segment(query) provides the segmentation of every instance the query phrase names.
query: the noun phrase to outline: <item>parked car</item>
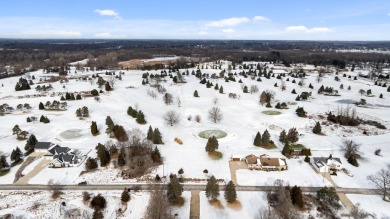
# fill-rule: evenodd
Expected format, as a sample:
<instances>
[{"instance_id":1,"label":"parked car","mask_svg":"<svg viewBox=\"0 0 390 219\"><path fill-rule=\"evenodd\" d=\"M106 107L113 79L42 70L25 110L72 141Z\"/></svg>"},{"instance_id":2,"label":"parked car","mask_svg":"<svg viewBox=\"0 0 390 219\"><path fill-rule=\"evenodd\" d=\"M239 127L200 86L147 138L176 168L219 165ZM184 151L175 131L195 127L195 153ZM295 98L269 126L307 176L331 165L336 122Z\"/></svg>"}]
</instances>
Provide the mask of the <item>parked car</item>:
<instances>
[{"instance_id":1,"label":"parked car","mask_svg":"<svg viewBox=\"0 0 390 219\"><path fill-rule=\"evenodd\" d=\"M87 181L82 181L84 182L79 182L78 185L87 185Z\"/></svg>"}]
</instances>

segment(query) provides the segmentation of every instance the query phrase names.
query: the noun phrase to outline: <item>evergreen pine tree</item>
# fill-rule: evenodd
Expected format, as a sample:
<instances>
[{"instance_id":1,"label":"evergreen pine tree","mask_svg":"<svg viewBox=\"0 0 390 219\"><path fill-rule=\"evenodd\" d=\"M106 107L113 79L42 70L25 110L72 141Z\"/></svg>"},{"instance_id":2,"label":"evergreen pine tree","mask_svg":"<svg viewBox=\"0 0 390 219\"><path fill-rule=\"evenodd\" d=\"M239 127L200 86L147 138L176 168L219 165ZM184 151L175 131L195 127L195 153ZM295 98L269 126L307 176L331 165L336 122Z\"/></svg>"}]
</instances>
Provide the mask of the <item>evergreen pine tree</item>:
<instances>
[{"instance_id":1,"label":"evergreen pine tree","mask_svg":"<svg viewBox=\"0 0 390 219\"><path fill-rule=\"evenodd\" d=\"M112 88L108 82L106 82L105 87L106 92L107 91L111 91L112 89Z\"/></svg>"},{"instance_id":2,"label":"evergreen pine tree","mask_svg":"<svg viewBox=\"0 0 390 219\"><path fill-rule=\"evenodd\" d=\"M126 148L122 147L118 156L118 164L121 168L122 167L126 164L126 154L125 149Z\"/></svg>"},{"instance_id":3,"label":"evergreen pine tree","mask_svg":"<svg viewBox=\"0 0 390 219\"><path fill-rule=\"evenodd\" d=\"M195 96L193 97L199 97L198 92L199 91L195 90L193 95Z\"/></svg>"},{"instance_id":4,"label":"evergreen pine tree","mask_svg":"<svg viewBox=\"0 0 390 219\"><path fill-rule=\"evenodd\" d=\"M317 134L321 134L322 130L320 123L317 121L312 131L313 131L313 133Z\"/></svg>"},{"instance_id":5,"label":"evergreen pine tree","mask_svg":"<svg viewBox=\"0 0 390 219\"><path fill-rule=\"evenodd\" d=\"M287 136L286 135L286 140L290 142L291 143L297 142L299 139L299 135L295 127L290 129L289 130Z\"/></svg>"},{"instance_id":6,"label":"evergreen pine tree","mask_svg":"<svg viewBox=\"0 0 390 219\"><path fill-rule=\"evenodd\" d=\"M305 156L304 161L308 163L310 163L310 160L309 156Z\"/></svg>"},{"instance_id":7,"label":"evergreen pine tree","mask_svg":"<svg viewBox=\"0 0 390 219\"><path fill-rule=\"evenodd\" d=\"M12 162L13 161L16 163L21 160L22 154L21 150L17 147L17 148L13 150L10 157Z\"/></svg>"},{"instance_id":8,"label":"evergreen pine tree","mask_svg":"<svg viewBox=\"0 0 390 219\"><path fill-rule=\"evenodd\" d=\"M254 146L261 146L262 144L262 140L260 132L257 132L256 136L254 140Z\"/></svg>"},{"instance_id":9,"label":"evergreen pine tree","mask_svg":"<svg viewBox=\"0 0 390 219\"><path fill-rule=\"evenodd\" d=\"M115 126L110 116L107 116L105 124L107 125L106 133L110 135L110 137L113 137L114 126Z\"/></svg>"},{"instance_id":10,"label":"evergreen pine tree","mask_svg":"<svg viewBox=\"0 0 390 219\"><path fill-rule=\"evenodd\" d=\"M163 144L162 139L161 133L160 132L158 128L155 128L153 134L153 143L156 144Z\"/></svg>"},{"instance_id":11,"label":"evergreen pine tree","mask_svg":"<svg viewBox=\"0 0 390 219\"><path fill-rule=\"evenodd\" d=\"M8 168L9 166L9 165L5 156L6 155L0 155L0 170L5 169L3 168Z\"/></svg>"},{"instance_id":12,"label":"evergreen pine tree","mask_svg":"<svg viewBox=\"0 0 390 219\"><path fill-rule=\"evenodd\" d=\"M214 88L215 90L219 90L219 87L217 82Z\"/></svg>"},{"instance_id":13,"label":"evergreen pine tree","mask_svg":"<svg viewBox=\"0 0 390 219\"><path fill-rule=\"evenodd\" d=\"M295 186L291 188L291 196L292 204L296 206L297 206L302 209L304 206L303 198L302 193L302 191L300 187Z\"/></svg>"},{"instance_id":14,"label":"evergreen pine tree","mask_svg":"<svg viewBox=\"0 0 390 219\"><path fill-rule=\"evenodd\" d=\"M282 154L285 156L287 156L287 157L291 155L292 151L292 150L288 142L285 142L285 144L282 150Z\"/></svg>"},{"instance_id":15,"label":"evergreen pine tree","mask_svg":"<svg viewBox=\"0 0 390 219\"><path fill-rule=\"evenodd\" d=\"M250 93L248 91L248 87L246 86L244 86L243 91L243 93Z\"/></svg>"},{"instance_id":16,"label":"evergreen pine tree","mask_svg":"<svg viewBox=\"0 0 390 219\"><path fill-rule=\"evenodd\" d=\"M91 134L95 136L96 134L97 136L98 132L97 125L95 121L92 121L91 128Z\"/></svg>"},{"instance_id":17,"label":"evergreen pine tree","mask_svg":"<svg viewBox=\"0 0 390 219\"><path fill-rule=\"evenodd\" d=\"M215 136L211 136L213 137L209 137L208 141L205 148L206 152L214 152L218 149L219 143L218 145L218 141Z\"/></svg>"},{"instance_id":18,"label":"evergreen pine tree","mask_svg":"<svg viewBox=\"0 0 390 219\"><path fill-rule=\"evenodd\" d=\"M177 175L172 175L172 177L170 177L170 182L168 185L167 196L170 203L175 204L179 204L180 199L182 194L183 188L178 179L176 176Z\"/></svg>"},{"instance_id":19,"label":"evergreen pine tree","mask_svg":"<svg viewBox=\"0 0 390 219\"><path fill-rule=\"evenodd\" d=\"M221 86L219 90L219 93L223 94L223 87ZM390 89L390 86L389 87ZM390 92L390 91L389 90L389 92Z\"/></svg>"},{"instance_id":20,"label":"evergreen pine tree","mask_svg":"<svg viewBox=\"0 0 390 219\"><path fill-rule=\"evenodd\" d=\"M387 89L387 92L390 92L390 85Z\"/></svg>"},{"instance_id":21,"label":"evergreen pine tree","mask_svg":"<svg viewBox=\"0 0 390 219\"><path fill-rule=\"evenodd\" d=\"M154 163L161 163L161 155L158 148L156 146L155 149L152 151L151 156L152 159Z\"/></svg>"},{"instance_id":22,"label":"evergreen pine tree","mask_svg":"<svg viewBox=\"0 0 390 219\"><path fill-rule=\"evenodd\" d=\"M130 201L130 197L131 198L127 189L124 189L121 195L121 200L122 202L126 202Z\"/></svg>"},{"instance_id":23,"label":"evergreen pine tree","mask_svg":"<svg viewBox=\"0 0 390 219\"><path fill-rule=\"evenodd\" d=\"M271 102L267 102L266 106L267 108L271 108L272 107L270 103Z\"/></svg>"},{"instance_id":24,"label":"evergreen pine tree","mask_svg":"<svg viewBox=\"0 0 390 219\"><path fill-rule=\"evenodd\" d=\"M97 164L96 159L89 157L86 161L86 169L88 170L92 170L97 168L98 167Z\"/></svg>"},{"instance_id":25,"label":"evergreen pine tree","mask_svg":"<svg viewBox=\"0 0 390 219\"><path fill-rule=\"evenodd\" d=\"M379 98L383 98L383 94L381 93L379 96Z\"/></svg>"},{"instance_id":26,"label":"evergreen pine tree","mask_svg":"<svg viewBox=\"0 0 390 219\"><path fill-rule=\"evenodd\" d=\"M213 176L211 176L207 183L206 188L206 189L205 193L207 198L213 200L217 199L219 196L219 186L217 181L215 177Z\"/></svg>"},{"instance_id":27,"label":"evergreen pine tree","mask_svg":"<svg viewBox=\"0 0 390 219\"><path fill-rule=\"evenodd\" d=\"M146 124L146 122L144 114L141 110L139 110L136 117L136 122L139 124Z\"/></svg>"},{"instance_id":28,"label":"evergreen pine tree","mask_svg":"<svg viewBox=\"0 0 390 219\"><path fill-rule=\"evenodd\" d=\"M268 145L269 147L270 141L270 135L267 129L266 129L263 134L262 137L263 135L262 140L262 145L267 147Z\"/></svg>"},{"instance_id":29,"label":"evergreen pine tree","mask_svg":"<svg viewBox=\"0 0 390 219\"><path fill-rule=\"evenodd\" d=\"M150 125L147 133L147 139L151 141L153 141L153 130L151 126Z\"/></svg>"},{"instance_id":30,"label":"evergreen pine tree","mask_svg":"<svg viewBox=\"0 0 390 219\"><path fill-rule=\"evenodd\" d=\"M110 156L109 152L104 145L99 143L96 148L98 157L100 161L100 165L103 167L108 165L111 159L111 154Z\"/></svg>"},{"instance_id":31,"label":"evergreen pine tree","mask_svg":"<svg viewBox=\"0 0 390 219\"><path fill-rule=\"evenodd\" d=\"M37 142L38 142L35 136L36 135L31 134L28 139L27 138L26 144L24 149L28 152L35 149L34 148L34 147Z\"/></svg>"},{"instance_id":32,"label":"evergreen pine tree","mask_svg":"<svg viewBox=\"0 0 390 219\"><path fill-rule=\"evenodd\" d=\"M286 139L286 131L284 130L282 131L281 132L279 137L279 141L285 143Z\"/></svg>"},{"instance_id":33,"label":"evergreen pine tree","mask_svg":"<svg viewBox=\"0 0 390 219\"><path fill-rule=\"evenodd\" d=\"M234 183L232 181L228 181L230 182L226 185L225 190L224 196L227 202L232 203L237 200L237 195Z\"/></svg>"}]
</instances>

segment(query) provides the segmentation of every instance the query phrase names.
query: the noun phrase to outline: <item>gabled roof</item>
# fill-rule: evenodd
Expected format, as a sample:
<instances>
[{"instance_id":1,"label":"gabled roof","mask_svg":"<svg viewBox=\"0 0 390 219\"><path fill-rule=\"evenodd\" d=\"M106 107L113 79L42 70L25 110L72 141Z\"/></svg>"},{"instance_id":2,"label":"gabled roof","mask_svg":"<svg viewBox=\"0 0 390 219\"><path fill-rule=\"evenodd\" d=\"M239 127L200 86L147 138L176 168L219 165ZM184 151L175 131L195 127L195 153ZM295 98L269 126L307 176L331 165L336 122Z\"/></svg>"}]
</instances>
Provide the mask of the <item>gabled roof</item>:
<instances>
[{"instance_id":1,"label":"gabled roof","mask_svg":"<svg viewBox=\"0 0 390 219\"><path fill-rule=\"evenodd\" d=\"M327 166L331 164L336 163L342 164L341 160L339 158L335 158L319 157L313 157L314 164L318 167L320 167Z\"/></svg>"},{"instance_id":2,"label":"gabled roof","mask_svg":"<svg viewBox=\"0 0 390 219\"><path fill-rule=\"evenodd\" d=\"M72 163L77 163L77 160L75 155L61 154L57 155L55 155L53 156L53 160L56 160L62 163L65 162L70 163L74 164Z\"/></svg>"},{"instance_id":3,"label":"gabled roof","mask_svg":"<svg viewBox=\"0 0 390 219\"><path fill-rule=\"evenodd\" d=\"M287 165L286 162L279 158L273 158L265 157L261 157L260 160L262 166L283 166Z\"/></svg>"},{"instance_id":4,"label":"gabled roof","mask_svg":"<svg viewBox=\"0 0 390 219\"><path fill-rule=\"evenodd\" d=\"M71 151L71 149L67 147L62 147L58 145L56 145L52 147L48 150L48 154L49 153L53 155L62 154L66 154Z\"/></svg>"},{"instance_id":5,"label":"gabled roof","mask_svg":"<svg viewBox=\"0 0 390 219\"><path fill-rule=\"evenodd\" d=\"M37 142L34 147L36 149L49 149L52 145L52 143L50 142Z\"/></svg>"},{"instance_id":6,"label":"gabled roof","mask_svg":"<svg viewBox=\"0 0 390 219\"><path fill-rule=\"evenodd\" d=\"M247 156L246 157L247 163L250 164L256 164L257 162L257 158L258 160L257 156L256 156L252 154Z\"/></svg>"}]
</instances>

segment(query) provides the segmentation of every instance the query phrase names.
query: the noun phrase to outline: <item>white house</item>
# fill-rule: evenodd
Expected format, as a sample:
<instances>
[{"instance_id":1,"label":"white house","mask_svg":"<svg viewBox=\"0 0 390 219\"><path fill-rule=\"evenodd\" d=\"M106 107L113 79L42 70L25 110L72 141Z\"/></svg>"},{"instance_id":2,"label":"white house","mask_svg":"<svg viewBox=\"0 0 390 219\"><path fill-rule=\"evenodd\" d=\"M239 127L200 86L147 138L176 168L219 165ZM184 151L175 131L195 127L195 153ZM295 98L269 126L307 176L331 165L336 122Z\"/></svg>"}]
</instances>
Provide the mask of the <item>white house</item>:
<instances>
[{"instance_id":1,"label":"white house","mask_svg":"<svg viewBox=\"0 0 390 219\"><path fill-rule=\"evenodd\" d=\"M334 158L330 155L328 158L322 157L312 157L311 160L312 165L321 173L326 172L331 172L338 171L342 169L342 163L340 159L338 158Z\"/></svg>"}]
</instances>

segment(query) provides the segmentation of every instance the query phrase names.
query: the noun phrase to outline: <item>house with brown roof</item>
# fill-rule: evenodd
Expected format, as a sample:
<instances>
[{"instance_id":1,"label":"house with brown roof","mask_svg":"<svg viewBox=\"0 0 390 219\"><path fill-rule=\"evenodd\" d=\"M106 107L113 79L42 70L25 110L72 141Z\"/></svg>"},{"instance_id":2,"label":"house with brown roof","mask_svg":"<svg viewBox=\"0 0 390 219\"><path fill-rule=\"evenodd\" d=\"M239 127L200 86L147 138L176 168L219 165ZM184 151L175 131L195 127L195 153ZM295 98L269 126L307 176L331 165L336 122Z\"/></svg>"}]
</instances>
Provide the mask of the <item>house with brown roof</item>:
<instances>
[{"instance_id":1,"label":"house with brown roof","mask_svg":"<svg viewBox=\"0 0 390 219\"><path fill-rule=\"evenodd\" d=\"M245 161L247 164L249 169L263 170L270 171L280 171L287 170L287 163L285 158L272 158L265 154L261 155L258 157L252 154L246 157Z\"/></svg>"}]
</instances>

